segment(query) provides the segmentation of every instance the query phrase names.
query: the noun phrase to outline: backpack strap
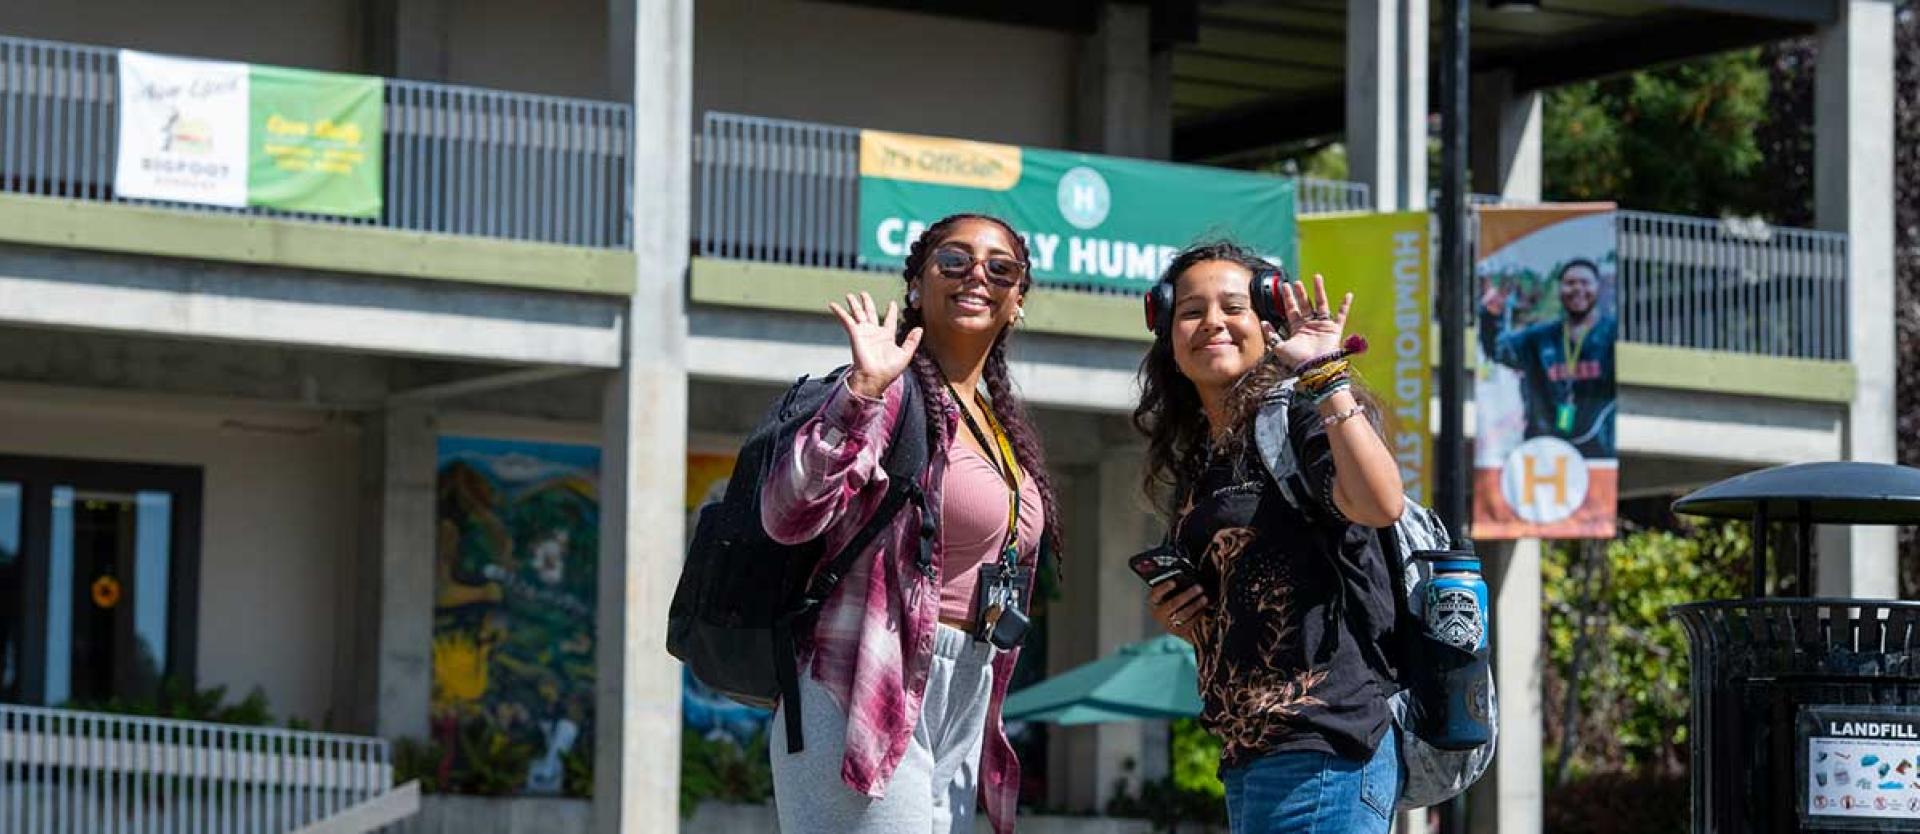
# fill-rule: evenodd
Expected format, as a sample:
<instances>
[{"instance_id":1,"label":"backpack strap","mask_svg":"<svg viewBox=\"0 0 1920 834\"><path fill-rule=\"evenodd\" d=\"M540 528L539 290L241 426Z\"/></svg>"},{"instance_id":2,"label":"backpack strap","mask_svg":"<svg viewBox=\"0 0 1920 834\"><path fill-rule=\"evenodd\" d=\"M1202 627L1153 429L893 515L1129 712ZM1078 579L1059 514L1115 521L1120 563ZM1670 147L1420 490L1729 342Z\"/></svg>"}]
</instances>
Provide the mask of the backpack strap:
<instances>
[{"instance_id":1,"label":"backpack strap","mask_svg":"<svg viewBox=\"0 0 1920 834\"><path fill-rule=\"evenodd\" d=\"M883 466L889 477L887 492L864 526L826 564L814 572L793 609L774 622L775 673L785 711L785 719L789 753L799 753L805 748L800 722L796 628L811 619L825 600L829 598L860 555L864 553L881 532L888 528L902 507L911 500L921 512L917 564L924 573L931 575L932 543L938 529L926 509L924 492L917 481L928 457L925 427L925 410L917 383L904 381L900 410L893 425ZM914 433L905 431L909 421L917 427Z\"/></svg>"}]
</instances>

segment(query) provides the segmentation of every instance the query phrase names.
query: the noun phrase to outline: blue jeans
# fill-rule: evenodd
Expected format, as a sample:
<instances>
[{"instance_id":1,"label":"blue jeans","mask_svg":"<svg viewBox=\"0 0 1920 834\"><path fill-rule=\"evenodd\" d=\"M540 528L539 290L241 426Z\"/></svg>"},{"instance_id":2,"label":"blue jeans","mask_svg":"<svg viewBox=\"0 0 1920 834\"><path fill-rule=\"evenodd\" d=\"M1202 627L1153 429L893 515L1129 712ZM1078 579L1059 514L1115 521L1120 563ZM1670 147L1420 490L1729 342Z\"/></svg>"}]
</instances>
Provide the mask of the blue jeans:
<instances>
[{"instance_id":1,"label":"blue jeans","mask_svg":"<svg viewBox=\"0 0 1920 834\"><path fill-rule=\"evenodd\" d=\"M1395 732L1391 724L1371 760L1363 764L1322 752L1289 752L1266 755L1242 766L1222 769L1231 834L1387 834L1400 787L1400 767Z\"/></svg>"}]
</instances>

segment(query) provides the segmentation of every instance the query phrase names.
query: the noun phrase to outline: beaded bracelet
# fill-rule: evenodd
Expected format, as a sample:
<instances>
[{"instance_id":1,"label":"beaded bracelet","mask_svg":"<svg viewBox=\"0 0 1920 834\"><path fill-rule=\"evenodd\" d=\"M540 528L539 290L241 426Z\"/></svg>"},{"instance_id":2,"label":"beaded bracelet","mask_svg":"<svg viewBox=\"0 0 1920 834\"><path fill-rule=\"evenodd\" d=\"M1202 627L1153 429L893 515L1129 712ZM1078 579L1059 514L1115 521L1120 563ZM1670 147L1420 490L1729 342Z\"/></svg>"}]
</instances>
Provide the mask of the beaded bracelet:
<instances>
[{"instance_id":1,"label":"beaded bracelet","mask_svg":"<svg viewBox=\"0 0 1920 834\"><path fill-rule=\"evenodd\" d=\"M1330 429L1339 424L1365 413L1366 407L1362 404L1357 404L1352 407L1336 414L1323 417L1321 423L1323 428Z\"/></svg>"},{"instance_id":2,"label":"beaded bracelet","mask_svg":"<svg viewBox=\"0 0 1920 834\"><path fill-rule=\"evenodd\" d=\"M1347 377L1341 377L1312 392L1310 402L1316 408L1330 399L1339 392L1347 390L1351 387L1351 379Z\"/></svg>"},{"instance_id":3,"label":"beaded bracelet","mask_svg":"<svg viewBox=\"0 0 1920 834\"><path fill-rule=\"evenodd\" d=\"M1310 389L1318 388L1337 378L1348 375L1351 370L1351 365L1345 359L1335 359L1320 366L1300 376L1297 385Z\"/></svg>"}]
</instances>

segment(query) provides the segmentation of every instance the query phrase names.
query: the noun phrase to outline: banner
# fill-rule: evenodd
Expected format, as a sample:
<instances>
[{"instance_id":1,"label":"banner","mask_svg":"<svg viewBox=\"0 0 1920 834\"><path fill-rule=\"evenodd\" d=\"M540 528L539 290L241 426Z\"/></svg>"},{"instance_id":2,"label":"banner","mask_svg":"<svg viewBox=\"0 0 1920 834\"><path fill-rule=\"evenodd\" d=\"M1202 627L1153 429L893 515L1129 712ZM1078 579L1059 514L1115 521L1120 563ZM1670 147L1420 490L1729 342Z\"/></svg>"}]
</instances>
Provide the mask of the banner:
<instances>
[{"instance_id":1,"label":"banner","mask_svg":"<svg viewBox=\"0 0 1920 834\"><path fill-rule=\"evenodd\" d=\"M1477 336L1474 539L1552 538L1611 538L1615 533L1619 474L1615 440L1616 392L1615 346L1618 332L1616 278L1616 217L1612 203L1479 208Z\"/></svg>"},{"instance_id":2,"label":"banner","mask_svg":"<svg viewBox=\"0 0 1920 834\"><path fill-rule=\"evenodd\" d=\"M1204 239L1230 237L1295 271L1295 189L1292 180L1253 173L867 130L861 134L859 212L860 260L864 265L897 269L922 229L942 217L964 211L1000 216L1028 239L1035 282L1111 288L1126 292L1142 292L1181 248Z\"/></svg>"},{"instance_id":3,"label":"banner","mask_svg":"<svg viewBox=\"0 0 1920 834\"><path fill-rule=\"evenodd\" d=\"M248 177L249 75L247 64L179 59L121 50L119 64L119 123L115 189L120 197L245 207Z\"/></svg>"},{"instance_id":4,"label":"banner","mask_svg":"<svg viewBox=\"0 0 1920 834\"><path fill-rule=\"evenodd\" d=\"M458 782L467 774L502 768L503 751L512 751L513 772L485 774L486 780L511 779L522 793L588 796L593 725L599 536L596 447L442 436L438 447L436 576L432 644L431 726L435 741L450 758L454 793L478 789Z\"/></svg>"},{"instance_id":5,"label":"banner","mask_svg":"<svg viewBox=\"0 0 1920 834\"><path fill-rule=\"evenodd\" d=\"M1363 385L1382 401L1389 447L1399 462L1406 492L1416 500L1431 505L1430 433L1430 401L1432 386L1430 339L1432 315L1429 258L1429 218L1424 212L1311 217L1299 221L1301 277L1323 274L1333 297L1351 291L1355 297L1346 331L1366 336L1371 350L1353 360Z\"/></svg>"},{"instance_id":6,"label":"banner","mask_svg":"<svg viewBox=\"0 0 1920 834\"><path fill-rule=\"evenodd\" d=\"M120 120L115 188L121 197L238 207L261 206L285 211L376 218L382 209L383 83L379 78L166 57L124 50L120 52Z\"/></svg>"},{"instance_id":7,"label":"banner","mask_svg":"<svg viewBox=\"0 0 1920 834\"><path fill-rule=\"evenodd\" d=\"M382 82L379 78L257 66L251 70L251 134L248 189L248 203L287 211L377 218L382 208Z\"/></svg>"}]
</instances>

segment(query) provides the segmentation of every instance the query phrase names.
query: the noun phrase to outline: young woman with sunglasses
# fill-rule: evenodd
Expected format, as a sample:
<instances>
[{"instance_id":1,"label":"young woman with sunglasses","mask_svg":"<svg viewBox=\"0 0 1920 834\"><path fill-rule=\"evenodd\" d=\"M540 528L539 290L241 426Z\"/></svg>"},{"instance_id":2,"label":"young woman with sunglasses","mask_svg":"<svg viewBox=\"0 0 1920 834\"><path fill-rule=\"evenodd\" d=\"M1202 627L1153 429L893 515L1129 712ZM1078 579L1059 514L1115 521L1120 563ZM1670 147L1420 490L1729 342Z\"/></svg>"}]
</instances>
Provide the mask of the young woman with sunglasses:
<instances>
[{"instance_id":1,"label":"young woman with sunglasses","mask_svg":"<svg viewBox=\"0 0 1920 834\"><path fill-rule=\"evenodd\" d=\"M863 527L888 488L882 462L908 384L917 387L926 412L929 464L918 480L938 531L929 569L917 567L922 519L909 503L828 598L800 650L802 752L787 753L784 714L775 716L770 746L781 831L841 834L972 831L976 803L984 806L996 832L1011 832L1020 768L1001 726L1000 708L1017 653L980 640L992 623L978 588L1015 587L1024 602L1042 545L1057 549L1056 504L1037 435L1009 379L1005 345L1030 286L1027 245L1004 221L981 215L955 215L933 224L913 243L905 265L905 310L890 302L883 313L866 292L829 306L848 336L852 358L843 389L828 400L773 463L762 493L763 523L773 539L795 543L824 537L827 552L835 552ZM1009 573L1014 577L1002 587L993 577Z\"/></svg>"},{"instance_id":2,"label":"young woman with sunglasses","mask_svg":"<svg viewBox=\"0 0 1920 834\"><path fill-rule=\"evenodd\" d=\"M1399 469L1369 416L1377 415L1345 364L1342 337L1352 294L1334 308L1318 275L1311 292L1299 283L1261 283L1281 290L1262 292L1254 277L1278 271L1242 247L1224 242L1190 248L1173 258L1159 282L1170 289L1170 309L1159 311L1155 341L1141 368L1142 397L1133 420L1149 441L1146 489L1171 515L1169 543L1192 564L1198 582L1187 588L1165 581L1148 593L1152 614L1162 627L1196 646L1203 706L1200 723L1223 742L1222 771L1232 832L1385 832L1399 792L1399 758L1381 680L1392 679L1381 643L1393 621L1394 602L1376 528L1392 525L1404 508ZM1256 296L1273 297L1271 316L1285 323L1284 338L1256 312Z\"/></svg>"}]
</instances>

